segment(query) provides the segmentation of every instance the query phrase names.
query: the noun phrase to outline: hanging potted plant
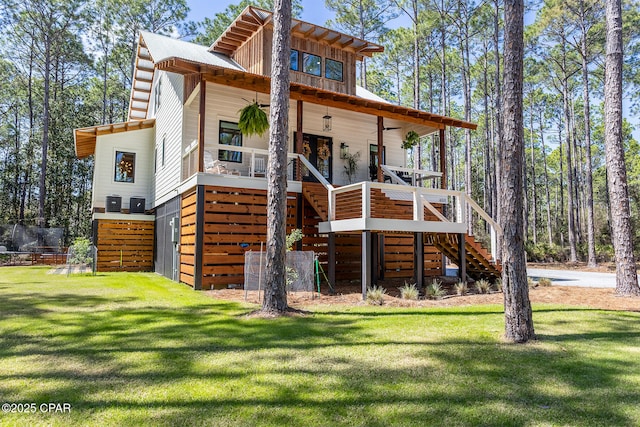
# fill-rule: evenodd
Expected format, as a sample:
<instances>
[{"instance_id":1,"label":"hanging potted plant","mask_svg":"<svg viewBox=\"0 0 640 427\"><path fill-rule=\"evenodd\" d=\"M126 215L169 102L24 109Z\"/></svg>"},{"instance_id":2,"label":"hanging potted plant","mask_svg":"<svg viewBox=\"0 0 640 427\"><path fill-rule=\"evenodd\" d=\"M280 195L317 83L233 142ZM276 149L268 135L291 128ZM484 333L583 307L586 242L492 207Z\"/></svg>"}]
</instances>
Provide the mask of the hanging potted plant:
<instances>
[{"instance_id":1,"label":"hanging potted plant","mask_svg":"<svg viewBox=\"0 0 640 427\"><path fill-rule=\"evenodd\" d=\"M402 148L406 150L410 149L414 147L419 143L420 137L417 132L416 132L412 130L407 133L404 140L402 142Z\"/></svg>"},{"instance_id":2,"label":"hanging potted plant","mask_svg":"<svg viewBox=\"0 0 640 427\"><path fill-rule=\"evenodd\" d=\"M269 128L269 124L266 112L262 109L262 105L255 101L242 108L239 112L240 115L238 123L238 127L242 133L247 136L256 135L262 136Z\"/></svg>"}]
</instances>

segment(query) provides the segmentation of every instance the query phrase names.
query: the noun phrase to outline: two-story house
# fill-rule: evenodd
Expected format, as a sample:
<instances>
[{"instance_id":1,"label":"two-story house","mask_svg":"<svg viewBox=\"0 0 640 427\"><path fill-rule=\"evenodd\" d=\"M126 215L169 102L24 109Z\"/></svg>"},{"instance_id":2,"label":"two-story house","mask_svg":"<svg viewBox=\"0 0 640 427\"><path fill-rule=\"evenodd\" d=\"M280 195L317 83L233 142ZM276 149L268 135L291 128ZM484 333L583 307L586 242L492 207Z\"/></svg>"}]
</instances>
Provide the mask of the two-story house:
<instances>
[{"instance_id":1,"label":"two-story house","mask_svg":"<svg viewBox=\"0 0 640 427\"><path fill-rule=\"evenodd\" d=\"M239 110L255 101L268 110L273 32L271 12L248 6L210 48L146 32L140 34L131 94L128 122L75 129L77 157L95 156L92 211L99 270L152 270L201 290L243 284L244 252L259 249L266 238L266 173L268 137L244 136L238 127ZM380 45L293 18L292 27L288 185L288 227L303 229L302 249L315 251L327 268L330 280L361 279L364 287L381 278L414 278L421 285L424 276L443 275L443 254L457 262L472 277L497 277L500 268L468 233L466 217L469 205L495 226L474 202L462 193L443 189L446 172L444 135L447 127L475 128L474 124L390 103L356 85L356 62L383 50ZM437 134L440 141L439 172L411 168L401 142L411 130L422 136Z\"/></svg>"}]
</instances>

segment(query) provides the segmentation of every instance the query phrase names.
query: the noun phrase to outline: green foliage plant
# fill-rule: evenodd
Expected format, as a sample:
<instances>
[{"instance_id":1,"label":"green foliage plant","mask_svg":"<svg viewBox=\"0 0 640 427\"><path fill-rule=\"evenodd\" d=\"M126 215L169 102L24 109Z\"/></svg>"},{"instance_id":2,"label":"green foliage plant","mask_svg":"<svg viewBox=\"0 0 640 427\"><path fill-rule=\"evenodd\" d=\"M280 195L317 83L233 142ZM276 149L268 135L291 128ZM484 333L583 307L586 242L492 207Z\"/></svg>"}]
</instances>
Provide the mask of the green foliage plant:
<instances>
[{"instance_id":1,"label":"green foliage plant","mask_svg":"<svg viewBox=\"0 0 640 427\"><path fill-rule=\"evenodd\" d=\"M494 283L494 289L498 292L503 292L502 279L496 279Z\"/></svg>"},{"instance_id":2,"label":"green foliage plant","mask_svg":"<svg viewBox=\"0 0 640 427\"><path fill-rule=\"evenodd\" d=\"M490 292L491 288L491 283L484 279L482 279L475 282L475 287L477 292L481 294L485 294Z\"/></svg>"},{"instance_id":3,"label":"green foliage plant","mask_svg":"<svg viewBox=\"0 0 640 427\"><path fill-rule=\"evenodd\" d=\"M443 289L439 280L435 279L428 285L425 290L425 294L428 299L436 300L442 298L446 293L444 289Z\"/></svg>"},{"instance_id":4,"label":"green foliage plant","mask_svg":"<svg viewBox=\"0 0 640 427\"><path fill-rule=\"evenodd\" d=\"M400 291L400 295L401 299L412 300L418 300L419 298L419 291L417 288L415 283L409 284L406 281L403 286L399 289Z\"/></svg>"},{"instance_id":5,"label":"green foliage plant","mask_svg":"<svg viewBox=\"0 0 640 427\"><path fill-rule=\"evenodd\" d=\"M384 305L384 296L387 290L382 287L374 286L367 289L366 298L366 302L370 305Z\"/></svg>"},{"instance_id":6,"label":"green foliage plant","mask_svg":"<svg viewBox=\"0 0 640 427\"><path fill-rule=\"evenodd\" d=\"M286 237L286 250L289 251L293 250L293 246L299 241L302 240L303 236L301 229L293 229Z\"/></svg>"},{"instance_id":7,"label":"green foliage plant","mask_svg":"<svg viewBox=\"0 0 640 427\"><path fill-rule=\"evenodd\" d=\"M419 143L420 137L418 133L412 130L407 133L404 140L402 141L402 145L401 147L406 150L410 149L414 147Z\"/></svg>"},{"instance_id":8,"label":"green foliage plant","mask_svg":"<svg viewBox=\"0 0 640 427\"><path fill-rule=\"evenodd\" d=\"M240 115L238 123L238 127L243 134L247 136L256 135L262 136L268 130L269 124L266 112L262 109L258 103L254 101L238 111Z\"/></svg>"},{"instance_id":9,"label":"green foliage plant","mask_svg":"<svg viewBox=\"0 0 640 427\"><path fill-rule=\"evenodd\" d=\"M344 156L345 166L344 164L345 173L348 179L349 183L352 183L355 177L358 170L358 161L361 155L360 151L353 154L351 153L345 153Z\"/></svg>"},{"instance_id":10,"label":"green foliage plant","mask_svg":"<svg viewBox=\"0 0 640 427\"><path fill-rule=\"evenodd\" d=\"M84 265L90 262L92 255L92 246L90 240L84 237L79 237L74 240L74 242L70 248L72 255L69 261L72 264L77 264Z\"/></svg>"},{"instance_id":11,"label":"green foliage plant","mask_svg":"<svg viewBox=\"0 0 640 427\"><path fill-rule=\"evenodd\" d=\"M468 286L466 282L464 281L459 281L454 285L454 289L456 293L456 295L461 296L463 296L467 294L468 290Z\"/></svg>"}]
</instances>

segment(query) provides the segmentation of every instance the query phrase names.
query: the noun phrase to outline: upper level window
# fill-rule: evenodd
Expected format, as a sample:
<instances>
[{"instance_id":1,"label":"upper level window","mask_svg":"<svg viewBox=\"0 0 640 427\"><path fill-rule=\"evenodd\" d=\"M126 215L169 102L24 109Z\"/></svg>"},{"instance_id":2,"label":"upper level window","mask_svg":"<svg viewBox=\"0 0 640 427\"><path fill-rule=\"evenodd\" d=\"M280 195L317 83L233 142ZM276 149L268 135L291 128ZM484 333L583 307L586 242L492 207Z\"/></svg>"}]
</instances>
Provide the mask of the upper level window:
<instances>
[{"instance_id":1,"label":"upper level window","mask_svg":"<svg viewBox=\"0 0 640 427\"><path fill-rule=\"evenodd\" d=\"M299 51L293 49L291 50L290 61L290 69L295 71L299 71Z\"/></svg>"},{"instance_id":2,"label":"upper level window","mask_svg":"<svg viewBox=\"0 0 640 427\"><path fill-rule=\"evenodd\" d=\"M325 61L325 77L332 80L343 81L343 63L341 62L326 58Z\"/></svg>"},{"instance_id":3,"label":"upper level window","mask_svg":"<svg viewBox=\"0 0 640 427\"><path fill-rule=\"evenodd\" d=\"M303 53L303 72L313 75L317 76L321 76L322 67L321 66L321 57L319 56L307 53Z\"/></svg>"},{"instance_id":4,"label":"upper level window","mask_svg":"<svg viewBox=\"0 0 640 427\"><path fill-rule=\"evenodd\" d=\"M116 151L115 162L114 181L117 182L130 183L134 183L135 171L135 153L128 152Z\"/></svg>"},{"instance_id":5,"label":"upper level window","mask_svg":"<svg viewBox=\"0 0 640 427\"><path fill-rule=\"evenodd\" d=\"M242 146L242 134L238 127L237 123L235 123L224 121L220 121L219 138L219 142L220 144L236 146ZM242 153L237 151L223 150L219 150L218 155L218 159L224 161L235 162L242 163Z\"/></svg>"}]
</instances>

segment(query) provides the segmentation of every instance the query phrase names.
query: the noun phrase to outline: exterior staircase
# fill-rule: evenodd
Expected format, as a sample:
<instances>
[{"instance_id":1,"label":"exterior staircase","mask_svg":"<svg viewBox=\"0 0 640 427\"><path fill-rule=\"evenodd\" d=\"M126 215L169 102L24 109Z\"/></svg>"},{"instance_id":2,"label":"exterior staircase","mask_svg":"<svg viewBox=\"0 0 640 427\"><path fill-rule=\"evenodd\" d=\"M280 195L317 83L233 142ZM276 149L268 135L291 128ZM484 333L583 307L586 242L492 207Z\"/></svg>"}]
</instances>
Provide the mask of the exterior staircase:
<instances>
[{"instance_id":1,"label":"exterior staircase","mask_svg":"<svg viewBox=\"0 0 640 427\"><path fill-rule=\"evenodd\" d=\"M500 262L493 261L489 253L473 236L465 235L466 272L469 277L475 280L483 279L493 281L501 277L502 267ZM425 235L425 242L434 246L455 263L459 265L460 260L459 247L459 234L430 233Z\"/></svg>"},{"instance_id":2,"label":"exterior staircase","mask_svg":"<svg viewBox=\"0 0 640 427\"><path fill-rule=\"evenodd\" d=\"M473 236L465 235L466 270L467 276L475 280L484 279L493 281L501 277L502 267L500 263L493 260L488 250L481 245ZM400 219L411 219L411 211L407 201L399 200L381 191L375 191L372 197L383 203L374 203L380 210L377 215L385 217L391 216ZM311 182L303 182L302 189L304 198L313 208L323 221L328 221L328 192L322 184ZM425 243L435 247L455 263L459 265L459 235L446 233L425 233ZM428 215L432 221L438 219L430 213L425 212L425 219Z\"/></svg>"}]
</instances>

